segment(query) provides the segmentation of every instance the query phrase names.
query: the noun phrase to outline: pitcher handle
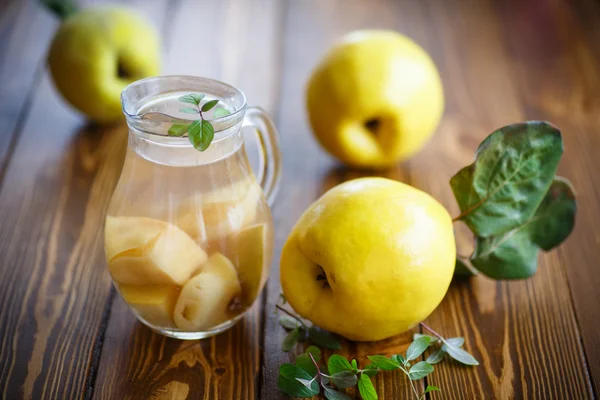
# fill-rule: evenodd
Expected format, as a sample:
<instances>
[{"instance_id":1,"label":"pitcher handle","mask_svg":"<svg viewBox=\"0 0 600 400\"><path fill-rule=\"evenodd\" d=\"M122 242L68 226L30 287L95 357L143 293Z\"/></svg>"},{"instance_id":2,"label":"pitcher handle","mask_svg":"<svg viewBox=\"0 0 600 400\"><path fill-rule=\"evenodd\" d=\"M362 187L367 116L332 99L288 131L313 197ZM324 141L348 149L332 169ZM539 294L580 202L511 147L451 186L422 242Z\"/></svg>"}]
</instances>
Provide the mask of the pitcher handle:
<instances>
[{"instance_id":1,"label":"pitcher handle","mask_svg":"<svg viewBox=\"0 0 600 400\"><path fill-rule=\"evenodd\" d=\"M282 165L281 153L278 133L274 123L267 113L262 109L258 107L249 107L246 112L243 126L251 126L255 128L258 140L260 156L260 164L257 179L261 186L265 194L269 206L273 206L274 200L277 194L281 177Z\"/></svg>"}]
</instances>

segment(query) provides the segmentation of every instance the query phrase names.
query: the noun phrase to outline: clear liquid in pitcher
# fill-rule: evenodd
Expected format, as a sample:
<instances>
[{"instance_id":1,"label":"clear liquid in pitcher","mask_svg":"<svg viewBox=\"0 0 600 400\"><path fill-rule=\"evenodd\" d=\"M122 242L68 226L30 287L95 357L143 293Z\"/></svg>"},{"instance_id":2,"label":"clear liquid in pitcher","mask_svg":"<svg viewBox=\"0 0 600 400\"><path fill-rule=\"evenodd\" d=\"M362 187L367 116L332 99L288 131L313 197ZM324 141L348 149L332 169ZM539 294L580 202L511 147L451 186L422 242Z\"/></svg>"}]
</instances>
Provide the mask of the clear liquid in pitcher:
<instances>
[{"instance_id":1,"label":"clear liquid in pitcher","mask_svg":"<svg viewBox=\"0 0 600 400\"><path fill-rule=\"evenodd\" d=\"M253 175L242 145L234 153L214 162L195 166L177 167L144 158L129 146L121 178L113 196L107 215L105 229L105 251L110 274L121 296L144 323L161 333L180 338L199 338L212 335L229 327L252 305L265 283L273 249L273 231L272 218L261 189Z\"/></svg>"}]
</instances>

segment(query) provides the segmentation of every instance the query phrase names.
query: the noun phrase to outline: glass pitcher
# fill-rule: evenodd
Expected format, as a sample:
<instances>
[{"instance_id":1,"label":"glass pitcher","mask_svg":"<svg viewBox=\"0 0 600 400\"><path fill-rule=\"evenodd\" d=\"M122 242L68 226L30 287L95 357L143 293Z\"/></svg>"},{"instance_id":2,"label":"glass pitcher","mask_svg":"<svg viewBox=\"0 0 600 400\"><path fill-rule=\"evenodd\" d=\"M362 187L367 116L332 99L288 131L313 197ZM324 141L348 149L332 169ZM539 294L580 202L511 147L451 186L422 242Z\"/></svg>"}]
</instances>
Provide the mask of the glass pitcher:
<instances>
[{"instance_id":1,"label":"glass pitcher","mask_svg":"<svg viewBox=\"0 0 600 400\"><path fill-rule=\"evenodd\" d=\"M277 132L271 119L261 109L247 106L245 95L232 86L214 80L185 76L168 76L144 79L129 85L122 93L123 108L129 128L128 148L122 172L109 206L105 223L105 251L109 272L119 293L140 321L163 335L183 339L197 339L212 336L233 326L252 305L266 282L273 251L273 224L269 206L273 201L278 185L281 166ZM219 100L219 115L215 109L202 114L214 126L214 140L204 152L193 147L187 135L175 137L168 134L173 124L190 124L194 119L181 101L181 97L191 93L205 95L198 107L211 100ZM257 128L261 162L257 176L253 174L244 145L241 128L247 125Z\"/></svg>"}]
</instances>

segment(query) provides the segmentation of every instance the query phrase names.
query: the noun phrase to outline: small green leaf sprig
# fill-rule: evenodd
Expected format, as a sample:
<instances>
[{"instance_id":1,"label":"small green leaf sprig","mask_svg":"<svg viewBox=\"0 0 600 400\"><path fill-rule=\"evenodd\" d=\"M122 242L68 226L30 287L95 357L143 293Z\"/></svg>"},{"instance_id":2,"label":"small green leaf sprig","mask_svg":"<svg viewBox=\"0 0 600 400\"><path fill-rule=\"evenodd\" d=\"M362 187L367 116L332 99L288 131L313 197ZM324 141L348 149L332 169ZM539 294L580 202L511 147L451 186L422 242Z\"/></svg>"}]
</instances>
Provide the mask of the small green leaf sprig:
<instances>
[{"instance_id":1,"label":"small green leaf sprig","mask_svg":"<svg viewBox=\"0 0 600 400\"><path fill-rule=\"evenodd\" d=\"M320 394L322 390L326 400L350 400L349 396L340 390L356 386L363 400L377 400L378 396L370 378L383 371L401 370L408 378L416 400L422 400L427 393L440 390L438 386L428 385L420 395L414 382L422 379L429 375L434 369L433 365L438 363L449 357L463 364L473 366L480 364L474 357L463 349L464 338L460 337L446 339L422 322L421 326L433 335L415 334L405 354L399 354L388 357L381 355L368 356L370 363L360 370L356 359L349 360L338 354L333 354L328 358L326 367L320 366L321 350L313 345L309 346L304 353L297 356L294 364L288 363L282 365L279 370L278 387L287 395L304 398ZM298 342L298 328L309 329L300 318L277 304L277 309L284 312L279 321L282 326L290 331L284 340L282 349L289 352ZM415 361L430 347L434 348L425 361ZM335 349L340 349L338 341ZM332 336L328 332L320 331Z\"/></svg>"},{"instance_id":2,"label":"small green leaf sprig","mask_svg":"<svg viewBox=\"0 0 600 400\"><path fill-rule=\"evenodd\" d=\"M548 251L562 243L574 228L577 206L574 189L568 180L555 175L563 152L562 134L554 125L543 121L528 121L502 127L491 134L478 146L474 163L461 169L449 182L461 211L454 221L463 221L475 236L475 249L471 257L458 257L455 271L456 275L471 275L480 272L494 279L522 279L530 277L537 271L539 250Z\"/></svg>"},{"instance_id":3,"label":"small green leaf sprig","mask_svg":"<svg viewBox=\"0 0 600 400\"><path fill-rule=\"evenodd\" d=\"M181 137L187 132L190 143L199 151L205 151L210 145L214 137L214 128L211 122L205 119L203 113L211 110L219 103L218 99L208 101L201 105L201 101L205 98L205 94L191 93L178 98L179 102L192 105L195 107L187 107L179 109L180 112L191 114L198 114L200 118L188 124L174 123L167 132L169 136ZM213 119L229 115L229 111L221 107L217 107L213 112Z\"/></svg>"},{"instance_id":4,"label":"small green leaf sprig","mask_svg":"<svg viewBox=\"0 0 600 400\"><path fill-rule=\"evenodd\" d=\"M279 321L280 325L289 331L282 343L282 351L287 352L294 348L297 343L309 340L314 344L332 350L337 350L341 348L341 344L332 334L313 325L309 325L301 318L277 304L276 308L285 314L283 315L279 315Z\"/></svg>"}]
</instances>

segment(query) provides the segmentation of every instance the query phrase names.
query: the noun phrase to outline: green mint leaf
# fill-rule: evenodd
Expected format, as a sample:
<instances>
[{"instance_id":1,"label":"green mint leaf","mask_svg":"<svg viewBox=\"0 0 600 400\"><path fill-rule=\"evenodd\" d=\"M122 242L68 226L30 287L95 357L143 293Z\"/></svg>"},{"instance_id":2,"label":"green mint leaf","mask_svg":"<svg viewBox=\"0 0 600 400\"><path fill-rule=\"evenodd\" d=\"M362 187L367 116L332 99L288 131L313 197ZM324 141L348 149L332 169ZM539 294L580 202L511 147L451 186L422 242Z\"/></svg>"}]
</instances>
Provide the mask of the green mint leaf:
<instances>
[{"instance_id":1,"label":"green mint leaf","mask_svg":"<svg viewBox=\"0 0 600 400\"><path fill-rule=\"evenodd\" d=\"M304 353L300 354L296 357L296 365L305 370L312 376L316 374L317 370L315 365L310 356L311 354L317 364L320 360L321 356L321 350L314 346L309 346ZM300 332L301 337L303 334L303 330L301 327Z\"/></svg>"},{"instance_id":2,"label":"green mint leaf","mask_svg":"<svg viewBox=\"0 0 600 400\"><path fill-rule=\"evenodd\" d=\"M294 329L301 326L299 322L295 319L287 315L282 315L279 317L279 321L280 325L289 330Z\"/></svg>"},{"instance_id":3,"label":"green mint leaf","mask_svg":"<svg viewBox=\"0 0 600 400\"><path fill-rule=\"evenodd\" d=\"M312 360L311 360L309 355L305 353L304 353L297 356L295 361L295 365L309 373L311 376L315 376L317 373L317 369ZM318 362L318 359L314 358L316 359L314 360Z\"/></svg>"},{"instance_id":4,"label":"green mint leaf","mask_svg":"<svg viewBox=\"0 0 600 400\"><path fill-rule=\"evenodd\" d=\"M220 101L216 99L206 102L201 108L202 112L206 112L213 108L213 107Z\"/></svg>"},{"instance_id":5,"label":"green mint leaf","mask_svg":"<svg viewBox=\"0 0 600 400\"><path fill-rule=\"evenodd\" d=\"M413 336L413 341L418 339L422 337L428 337L430 338L430 342L429 346L433 345L437 339L436 337L430 335L418 333L414 333Z\"/></svg>"},{"instance_id":6,"label":"green mint leaf","mask_svg":"<svg viewBox=\"0 0 600 400\"><path fill-rule=\"evenodd\" d=\"M351 387L357 384L358 379L355 373L351 371L341 371L330 376L331 381L337 388L342 389L346 388Z\"/></svg>"},{"instance_id":7,"label":"green mint leaf","mask_svg":"<svg viewBox=\"0 0 600 400\"><path fill-rule=\"evenodd\" d=\"M372 364L368 364L363 370L362 373L368 375L366 376L372 377L376 375L378 373L379 369Z\"/></svg>"},{"instance_id":8,"label":"green mint leaf","mask_svg":"<svg viewBox=\"0 0 600 400\"><path fill-rule=\"evenodd\" d=\"M377 394L370 379L370 377L362 373L358 381L358 387L361 397L365 400L378 400Z\"/></svg>"},{"instance_id":9,"label":"green mint leaf","mask_svg":"<svg viewBox=\"0 0 600 400\"><path fill-rule=\"evenodd\" d=\"M426 362L430 364L436 364L440 362L444 359L445 353L441 348L432 353L427 357Z\"/></svg>"},{"instance_id":10,"label":"green mint leaf","mask_svg":"<svg viewBox=\"0 0 600 400\"><path fill-rule=\"evenodd\" d=\"M201 121L199 120L198 120L191 122L188 128L188 138L191 144L198 150L202 139L201 126Z\"/></svg>"},{"instance_id":11,"label":"green mint leaf","mask_svg":"<svg viewBox=\"0 0 600 400\"><path fill-rule=\"evenodd\" d=\"M478 361L470 354L464 350L452 344L445 340L442 346L442 350L448 354L452 358L461 363L467 365L479 365Z\"/></svg>"},{"instance_id":12,"label":"green mint leaf","mask_svg":"<svg viewBox=\"0 0 600 400\"><path fill-rule=\"evenodd\" d=\"M290 351L298 342L300 337L300 328L295 328L287 334L282 343L282 349L285 353L286 352Z\"/></svg>"},{"instance_id":13,"label":"green mint leaf","mask_svg":"<svg viewBox=\"0 0 600 400\"><path fill-rule=\"evenodd\" d=\"M464 261L457 258L455 266L454 275L456 277L466 278L477 274L477 270L469 265L465 262Z\"/></svg>"},{"instance_id":14,"label":"green mint leaf","mask_svg":"<svg viewBox=\"0 0 600 400\"><path fill-rule=\"evenodd\" d=\"M198 114L198 110L194 108L183 108L179 109L180 112L185 113L194 114Z\"/></svg>"},{"instance_id":15,"label":"green mint leaf","mask_svg":"<svg viewBox=\"0 0 600 400\"><path fill-rule=\"evenodd\" d=\"M413 360L419 357L428 347L431 341L431 337L427 336L423 336L418 338L412 342L407 350L406 355L406 360L408 361Z\"/></svg>"},{"instance_id":16,"label":"green mint leaf","mask_svg":"<svg viewBox=\"0 0 600 400\"><path fill-rule=\"evenodd\" d=\"M232 113L226 109L222 107L216 107L213 112L212 119L215 119L230 115Z\"/></svg>"},{"instance_id":17,"label":"green mint leaf","mask_svg":"<svg viewBox=\"0 0 600 400\"><path fill-rule=\"evenodd\" d=\"M333 375L345 371L352 371L353 367L348 361L347 359L342 356L337 354L334 354L329 357L327 364L329 374Z\"/></svg>"},{"instance_id":18,"label":"green mint leaf","mask_svg":"<svg viewBox=\"0 0 600 400\"><path fill-rule=\"evenodd\" d=\"M320 391L318 382L314 379L309 388L297 380L297 378L306 380L310 380L313 378L304 370L292 364L287 363L280 366L277 386L285 393L290 396L299 397L311 397L318 394Z\"/></svg>"},{"instance_id":19,"label":"green mint leaf","mask_svg":"<svg viewBox=\"0 0 600 400\"><path fill-rule=\"evenodd\" d=\"M345 394L334 389L328 386L323 386L324 391L324 395L327 400L352 400L350 397Z\"/></svg>"},{"instance_id":20,"label":"green mint leaf","mask_svg":"<svg viewBox=\"0 0 600 400\"><path fill-rule=\"evenodd\" d=\"M297 381L301 383L306 387L310 389L312 384L315 379L316 378L309 379L311 380L307 379L299 378L295 378Z\"/></svg>"},{"instance_id":21,"label":"green mint leaf","mask_svg":"<svg viewBox=\"0 0 600 400\"><path fill-rule=\"evenodd\" d=\"M403 365L406 361L406 359L400 354L396 354L398 355L393 355L391 358L397 362Z\"/></svg>"},{"instance_id":22,"label":"green mint leaf","mask_svg":"<svg viewBox=\"0 0 600 400\"><path fill-rule=\"evenodd\" d=\"M315 344L319 346L334 350L337 350L341 348L341 344L336 340L332 334L326 331L320 329L316 327L310 327L308 331L309 339Z\"/></svg>"},{"instance_id":23,"label":"green mint leaf","mask_svg":"<svg viewBox=\"0 0 600 400\"><path fill-rule=\"evenodd\" d=\"M313 358L318 362L319 361L321 356L321 352L319 348L315 346L311 345L309 346L308 346L305 352L307 354L312 354Z\"/></svg>"},{"instance_id":24,"label":"green mint leaf","mask_svg":"<svg viewBox=\"0 0 600 400\"><path fill-rule=\"evenodd\" d=\"M452 338L444 339L447 340L445 341L452 345L458 347L462 347L465 341L466 340L462 337L456 337Z\"/></svg>"},{"instance_id":25,"label":"green mint leaf","mask_svg":"<svg viewBox=\"0 0 600 400\"><path fill-rule=\"evenodd\" d=\"M571 232L574 226L577 207L573 188L567 180L557 177L552 183L542 202L533 217L522 225L502 235L486 238L477 237L475 251L471 259L472 264L485 275L498 279L522 279L533 275L537 271L539 249L548 250L560 244Z\"/></svg>"},{"instance_id":26,"label":"green mint leaf","mask_svg":"<svg viewBox=\"0 0 600 400\"><path fill-rule=\"evenodd\" d=\"M400 368L402 365L398 362L396 360L379 355L372 356L368 356L368 358L372 363L376 367L383 370L394 370Z\"/></svg>"},{"instance_id":27,"label":"green mint leaf","mask_svg":"<svg viewBox=\"0 0 600 400\"><path fill-rule=\"evenodd\" d=\"M487 137L479 146L474 163L461 170L449 181L461 211L460 220L464 221L477 236L484 237L498 235L523 224L532 217L550 187L563 151L563 145L560 131L548 122L531 121L507 126L497 130Z\"/></svg>"},{"instance_id":28,"label":"green mint leaf","mask_svg":"<svg viewBox=\"0 0 600 400\"><path fill-rule=\"evenodd\" d=\"M169 128L168 133L169 136L174 136L178 137L182 136L187 132L189 128L189 124L174 124Z\"/></svg>"},{"instance_id":29,"label":"green mint leaf","mask_svg":"<svg viewBox=\"0 0 600 400\"><path fill-rule=\"evenodd\" d=\"M206 120L201 120L201 129L202 133L200 141L199 146L194 146L201 151L205 151L210 145L214 137L214 129L211 123Z\"/></svg>"},{"instance_id":30,"label":"green mint leaf","mask_svg":"<svg viewBox=\"0 0 600 400\"><path fill-rule=\"evenodd\" d=\"M441 389L439 387L431 385L428 385L425 390L423 394L426 394L433 391L441 391Z\"/></svg>"},{"instance_id":31,"label":"green mint leaf","mask_svg":"<svg viewBox=\"0 0 600 400\"><path fill-rule=\"evenodd\" d=\"M198 94L192 93L179 97L178 100L179 101L183 103L193 104L197 106L201 103L199 102L206 96L203 94Z\"/></svg>"},{"instance_id":32,"label":"green mint leaf","mask_svg":"<svg viewBox=\"0 0 600 400\"><path fill-rule=\"evenodd\" d=\"M418 380L423 378L434 370L433 366L425 361L420 361L411 367L409 371L409 378L412 380Z\"/></svg>"},{"instance_id":33,"label":"green mint leaf","mask_svg":"<svg viewBox=\"0 0 600 400\"><path fill-rule=\"evenodd\" d=\"M355 371L358 369L358 365L356 359L353 359L351 362L352 369Z\"/></svg>"},{"instance_id":34,"label":"green mint leaf","mask_svg":"<svg viewBox=\"0 0 600 400\"><path fill-rule=\"evenodd\" d=\"M304 353L301 354L296 357L295 365L307 371L311 376L315 376L317 372L317 368L308 354L312 354L314 361L318 363L321 357L321 352L317 347L313 346L309 346ZM302 336L302 328L300 333Z\"/></svg>"}]
</instances>

